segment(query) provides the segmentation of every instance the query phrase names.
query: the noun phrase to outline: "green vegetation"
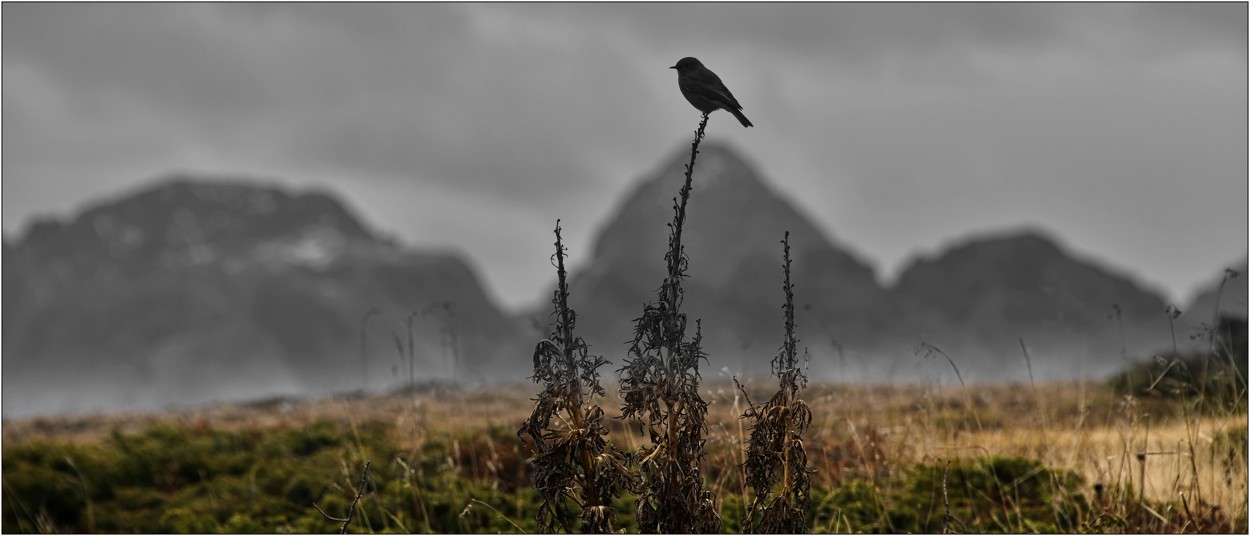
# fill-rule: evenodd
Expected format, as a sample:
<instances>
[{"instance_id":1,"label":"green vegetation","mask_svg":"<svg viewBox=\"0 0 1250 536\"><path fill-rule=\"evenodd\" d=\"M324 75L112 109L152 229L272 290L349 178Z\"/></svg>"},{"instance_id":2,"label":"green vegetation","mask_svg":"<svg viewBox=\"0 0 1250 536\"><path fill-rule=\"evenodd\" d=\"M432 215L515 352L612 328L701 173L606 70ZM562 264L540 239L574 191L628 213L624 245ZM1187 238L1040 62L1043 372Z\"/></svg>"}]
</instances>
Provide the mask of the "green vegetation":
<instances>
[{"instance_id":1,"label":"green vegetation","mask_svg":"<svg viewBox=\"0 0 1250 536\"><path fill-rule=\"evenodd\" d=\"M311 505L315 503L331 515L340 515L350 504L365 459L375 460L350 532L537 532L536 515L542 500L533 488L514 433L501 427L466 429L462 433L433 436L415 451L402 448L394 427L376 423L349 427L324 419L307 426L230 432L199 425L175 426L159 423L137 433L116 433L103 441L91 443L36 440L4 448L4 532L157 532L180 533L335 532L340 524L327 520ZM1111 503L1117 496L1135 502L1133 489L1094 490L1077 472L1049 468L1033 458L996 457L942 460L911 464L883 478L856 476L833 486L813 486L804 521L812 532L989 532L993 533L1181 531L1189 520L1181 503L1148 501L1149 510L1171 520L1168 524L1154 517L1117 512ZM719 507L725 533L741 531L745 506L741 489L724 489ZM632 533L638 530L633 508L636 495L615 498L616 529ZM1234 521L1192 511L1193 521L1209 531L1245 531L1245 518ZM1245 454L1246 428L1242 427L1216 439L1216 446Z\"/></svg>"},{"instance_id":2,"label":"green vegetation","mask_svg":"<svg viewBox=\"0 0 1250 536\"><path fill-rule=\"evenodd\" d=\"M366 497L359 505L351 528L371 532L511 532L536 530L533 521L538 501L525 475L514 435L502 429L474 430L474 434L429 441L417 451L404 452L393 442L394 430L375 423L347 430L328 420L305 427L228 432L200 426L184 427L157 424L137 434L116 433L103 442L92 444L35 440L16 447L6 446L3 454L4 488L3 531L10 532L268 533L277 532L333 532L339 527L314 509L313 503L336 516L348 510L364 459L377 460L370 474ZM498 461L490 471L481 471L485 459Z\"/></svg>"},{"instance_id":3,"label":"green vegetation","mask_svg":"<svg viewBox=\"0 0 1250 536\"><path fill-rule=\"evenodd\" d=\"M1239 351L1230 352L1219 349L1215 353L1197 352L1186 354L1169 354L1157 356L1152 360L1135 364L1112 378L1109 383L1121 395L1133 395L1170 402L1183 402L1199 411L1210 413L1246 410L1247 399L1246 394L1247 357L1243 345Z\"/></svg>"}]
</instances>

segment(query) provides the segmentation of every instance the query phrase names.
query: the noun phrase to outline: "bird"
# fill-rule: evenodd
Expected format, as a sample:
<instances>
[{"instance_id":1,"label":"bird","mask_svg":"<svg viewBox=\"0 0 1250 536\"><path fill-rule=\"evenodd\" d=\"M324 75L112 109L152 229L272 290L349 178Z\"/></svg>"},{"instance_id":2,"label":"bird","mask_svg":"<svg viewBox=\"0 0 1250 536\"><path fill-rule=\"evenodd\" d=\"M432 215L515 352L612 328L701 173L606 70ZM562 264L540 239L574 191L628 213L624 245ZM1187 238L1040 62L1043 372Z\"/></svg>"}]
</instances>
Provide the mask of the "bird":
<instances>
[{"instance_id":1,"label":"bird","mask_svg":"<svg viewBox=\"0 0 1250 536\"><path fill-rule=\"evenodd\" d=\"M754 126L741 111L742 107L716 74L709 70L697 59L693 57L685 57L678 61L671 69L677 70L679 87L684 97L697 109L706 115L718 109L723 109L734 115L745 128Z\"/></svg>"}]
</instances>

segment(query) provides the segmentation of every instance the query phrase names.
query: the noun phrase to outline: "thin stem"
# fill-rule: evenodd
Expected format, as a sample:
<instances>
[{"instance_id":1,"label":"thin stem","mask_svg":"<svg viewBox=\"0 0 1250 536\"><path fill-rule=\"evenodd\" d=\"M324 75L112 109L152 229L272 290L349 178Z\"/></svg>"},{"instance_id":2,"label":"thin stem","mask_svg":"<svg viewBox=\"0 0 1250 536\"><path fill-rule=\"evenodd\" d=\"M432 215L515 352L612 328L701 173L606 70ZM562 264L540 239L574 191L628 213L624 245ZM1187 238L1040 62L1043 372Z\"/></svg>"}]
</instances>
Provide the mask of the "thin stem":
<instances>
[{"instance_id":1,"label":"thin stem","mask_svg":"<svg viewBox=\"0 0 1250 536\"><path fill-rule=\"evenodd\" d=\"M705 134L705 130L709 119L709 114L704 113L691 146L690 160L685 166L685 181L680 192L680 203L674 220L673 241L668 257L668 274L666 298L667 305L671 308L674 318L678 311L679 301L680 279L682 275L682 261L684 254L682 243L682 233L686 217L686 208L692 186L692 178L699 145Z\"/></svg>"},{"instance_id":2,"label":"thin stem","mask_svg":"<svg viewBox=\"0 0 1250 536\"><path fill-rule=\"evenodd\" d=\"M367 460L364 467L359 485L358 485L354 499L350 505L345 517L339 518L331 516L327 513L314 502L312 506L327 519L337 522L343 522L338 533L345 534L350 523L354 516L356 509L358 503L362 497L366 488L369 469L371 465L371 461Z\"/></svg>"}]
</instances>

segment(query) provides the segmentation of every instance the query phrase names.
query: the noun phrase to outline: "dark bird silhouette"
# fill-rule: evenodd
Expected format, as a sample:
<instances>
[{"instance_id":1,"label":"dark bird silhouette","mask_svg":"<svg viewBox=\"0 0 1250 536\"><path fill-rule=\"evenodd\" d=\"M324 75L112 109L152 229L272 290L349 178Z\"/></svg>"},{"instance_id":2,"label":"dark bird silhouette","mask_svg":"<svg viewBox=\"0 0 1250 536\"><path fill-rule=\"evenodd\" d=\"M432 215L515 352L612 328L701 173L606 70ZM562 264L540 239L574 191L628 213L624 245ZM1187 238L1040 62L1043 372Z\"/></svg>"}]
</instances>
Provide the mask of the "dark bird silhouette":
<instances>
[{"instance_id":1,"label":"dark bird silhouette","mask_svg":"<svg viewBox=\"0 0 1250 536\"><path fill-rule=\"evenodd\" d=\"M717 109L724 109L734 115L744 127L754 126L741 112L742 107L716 74L708 69L698 60L692 57L685 57L678 61L676 65L669 67L677 70L679 87L683 95L694 107L705 114L709 114Z\"/></svg>"}]
</instances>

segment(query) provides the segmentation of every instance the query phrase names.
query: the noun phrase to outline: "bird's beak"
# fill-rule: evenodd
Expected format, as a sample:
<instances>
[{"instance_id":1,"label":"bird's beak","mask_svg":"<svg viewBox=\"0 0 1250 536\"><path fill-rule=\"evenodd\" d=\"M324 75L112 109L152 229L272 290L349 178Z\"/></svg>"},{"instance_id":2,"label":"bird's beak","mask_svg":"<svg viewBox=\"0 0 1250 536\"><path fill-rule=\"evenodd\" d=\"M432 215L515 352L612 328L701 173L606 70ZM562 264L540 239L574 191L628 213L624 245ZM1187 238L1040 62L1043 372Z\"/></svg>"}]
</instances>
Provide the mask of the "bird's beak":
<instances>
[{"instance_id":1,"label":"bird's beak","mask_svg":"<svg viewBox=\"0 0 1250 536\"><path fill-rule=\"evenodd\" d=\"M671 69L675 69L678 67L675 65L673 66L668 67Z\"/></svg>"}]
</instances>

